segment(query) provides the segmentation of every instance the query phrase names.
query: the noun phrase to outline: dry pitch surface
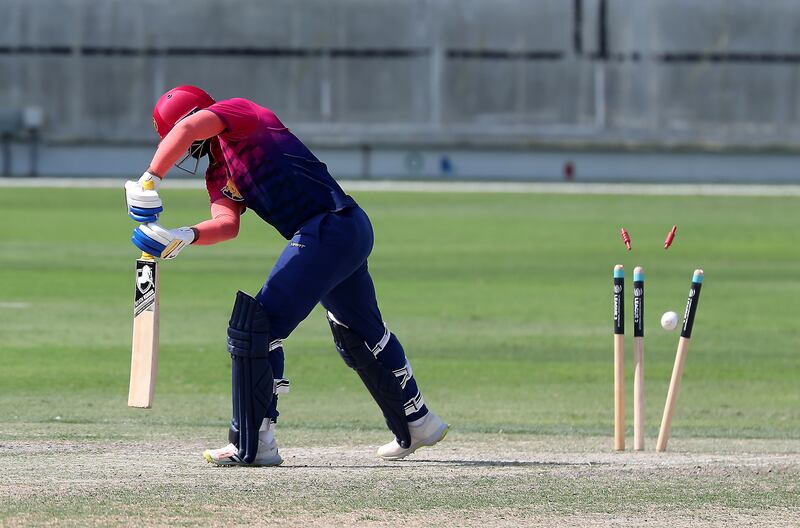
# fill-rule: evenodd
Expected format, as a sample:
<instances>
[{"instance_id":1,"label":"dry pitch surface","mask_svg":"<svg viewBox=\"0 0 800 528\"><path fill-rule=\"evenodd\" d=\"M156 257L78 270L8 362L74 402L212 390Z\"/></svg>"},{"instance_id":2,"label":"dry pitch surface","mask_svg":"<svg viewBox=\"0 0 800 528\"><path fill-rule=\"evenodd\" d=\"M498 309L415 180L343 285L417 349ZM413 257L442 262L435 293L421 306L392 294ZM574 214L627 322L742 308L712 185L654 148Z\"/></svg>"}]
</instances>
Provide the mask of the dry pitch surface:
<instances>
[{"instance_id":1,"label":"dry pitch surface","mask_svg":"<svg viewBox=\"0 0 800 528\"><path fill-rule=\"evenodd\" d=\"M800 448L795 441L675 439L672 453L610 453L610 439L493 434L461 434L454 430L440 447L421 450L406 461L389 463L373 458L374 447L384 438L375 432L358 432L294 430L281 431L284 466L276 468L214 468L200 458L201 449L221 442L207 431L198 440L180 440L173 436L135 441L135 431L118 431L117 440L97 441L86 425L58 424L63 440L48 440L49 432L38 423L32 436L30 429L4 432L0 446L0 500L4 505L0 525L216 525L246 524L270 526L588 526L642 525L649 526L800 526Z\"/></svg>"}]
</instances>

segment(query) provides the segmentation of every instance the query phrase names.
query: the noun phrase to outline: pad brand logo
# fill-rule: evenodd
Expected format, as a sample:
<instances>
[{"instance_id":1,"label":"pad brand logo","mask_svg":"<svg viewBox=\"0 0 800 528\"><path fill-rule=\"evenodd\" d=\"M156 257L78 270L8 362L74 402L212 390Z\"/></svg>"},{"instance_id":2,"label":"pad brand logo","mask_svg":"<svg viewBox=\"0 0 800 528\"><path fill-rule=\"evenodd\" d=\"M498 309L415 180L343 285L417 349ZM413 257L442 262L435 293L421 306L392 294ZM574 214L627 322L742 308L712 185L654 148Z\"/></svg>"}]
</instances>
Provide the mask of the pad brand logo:
<instances>
[{"instance_id":1,"label":"pad brand logo","mask_svg":"<svg viewBox=\"0 0 800 528\"><path fill-rule=\"evenodd\" d=\"M406 389L405 388L408 382L411 378L410 367L407 362L407 365L399 369L392 371L400 383L402 389Z\"/></svg>"},{"instance_id":2,"label":"pad brand logo","mask_svg":"<svg viewBox=\"0 0 800 528\"><path fill-rule=\"evenodd\" d=\"M137 275L136 282L138 290L141 294L145 294L148 290L152 289L154 285L153 280L153 274L152 267L148 265L144 265L139 269L137 271Z\"/></svg>"}]
</instances>

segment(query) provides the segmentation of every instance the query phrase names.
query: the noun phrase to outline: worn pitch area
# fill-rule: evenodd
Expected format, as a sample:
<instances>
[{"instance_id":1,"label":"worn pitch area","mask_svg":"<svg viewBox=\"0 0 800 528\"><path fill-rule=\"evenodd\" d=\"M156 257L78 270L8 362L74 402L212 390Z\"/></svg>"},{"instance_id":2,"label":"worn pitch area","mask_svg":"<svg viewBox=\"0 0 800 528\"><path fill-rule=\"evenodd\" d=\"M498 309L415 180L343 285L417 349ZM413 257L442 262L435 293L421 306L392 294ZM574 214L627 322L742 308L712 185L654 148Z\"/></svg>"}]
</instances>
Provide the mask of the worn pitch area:
<instances>
[{"instance_id":1,"label":"worn pitch area","mask_svg":"<svg viewBox=\"0 0 800 528\"><path fill-rule=\"evenodd\" d=\"M785 526L800 522L800 465L796 443L779 440L686 439L679 442L681 452L612 453L605 438L460 433L456 430L437 448L421 450L405 461L389 463L374 458L374 448L385 438L377 433L291 429L281 432L284 465L276 468L217 468L203 462L200 451L220 440L206 431L197 438L162 437L136 441L134 431L123 428L115 440L103 441L92 439L98 428L64 424L58 426L66 438L53 440L39 424L34 438L20 426L4 433L0 442L0 499L4 504L0 524L7 526L56 523L70 525L127 525L135 518L148 525L229 525L233 523L264 525L330 526L610 526L623 522L661 526Z\"/></svg>"}]
</instances>

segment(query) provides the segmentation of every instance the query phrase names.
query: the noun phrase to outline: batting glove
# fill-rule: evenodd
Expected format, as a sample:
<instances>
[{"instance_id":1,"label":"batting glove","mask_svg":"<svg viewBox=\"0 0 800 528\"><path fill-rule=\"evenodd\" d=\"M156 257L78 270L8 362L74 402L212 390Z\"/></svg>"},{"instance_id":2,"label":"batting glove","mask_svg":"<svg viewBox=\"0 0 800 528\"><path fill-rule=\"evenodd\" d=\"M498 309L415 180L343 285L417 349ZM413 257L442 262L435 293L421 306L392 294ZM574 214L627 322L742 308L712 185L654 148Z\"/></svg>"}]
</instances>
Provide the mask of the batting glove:
<instances>
[{"instance_id":1,"label":"batting glove","mask_svg":"<svg viewBox=\"0 0 800 528\"><path fill-rule=\"evenodd\" d=\"M195 233L193 229L188 227L183 227L176 229L168 230L155 223L143 223L133 230L132 243L142 251L156 257L167 259L174 259L182 249L187 245L191 244L195 239Z\"/></svg>"},{"instance_id":2,"label":"batting glove","mask_svg":"<svg viewBox=\"0 0 800 528\"><path fill-rule=\"evenodd\" d=\"M158 214L163 211L163 204L157 190L160 185L161 178L149 172L145 172L137 182L129 181L125 182L126 198L129 216L134 220L143 223L156 222L158 218ZM152 190L144 190L145 182L152 182Z\"/></svg>"}]
</instances>

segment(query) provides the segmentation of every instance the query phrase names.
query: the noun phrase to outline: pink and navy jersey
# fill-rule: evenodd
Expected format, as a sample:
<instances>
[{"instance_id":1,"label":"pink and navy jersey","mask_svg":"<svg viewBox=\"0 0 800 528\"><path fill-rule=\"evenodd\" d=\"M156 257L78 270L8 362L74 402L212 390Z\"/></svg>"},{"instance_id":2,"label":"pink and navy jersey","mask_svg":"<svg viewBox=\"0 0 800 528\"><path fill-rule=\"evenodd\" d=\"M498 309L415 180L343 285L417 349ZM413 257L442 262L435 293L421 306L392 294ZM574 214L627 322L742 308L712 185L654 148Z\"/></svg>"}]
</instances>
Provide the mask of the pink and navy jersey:
<instances>
[{"instance_id":1,"label":"pink and navy jersey","mask_svg":"<svg viewBox=\"0 0 800 528\"><path fill-rule=\"evenodd\" d=\"M321 213L341 210L357 205L351 196L346 194L329 173L325 164L319 161L303 143L285 127L273 112L246 99L237 98L218 102L207 108L221 119L226 129L211 142L212 162L206 172L206 185L212 203L224 196L242 203L279 231L286 239L290 239L307 220Z\"/></svg>"}]
</instances>

